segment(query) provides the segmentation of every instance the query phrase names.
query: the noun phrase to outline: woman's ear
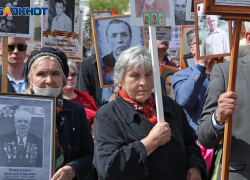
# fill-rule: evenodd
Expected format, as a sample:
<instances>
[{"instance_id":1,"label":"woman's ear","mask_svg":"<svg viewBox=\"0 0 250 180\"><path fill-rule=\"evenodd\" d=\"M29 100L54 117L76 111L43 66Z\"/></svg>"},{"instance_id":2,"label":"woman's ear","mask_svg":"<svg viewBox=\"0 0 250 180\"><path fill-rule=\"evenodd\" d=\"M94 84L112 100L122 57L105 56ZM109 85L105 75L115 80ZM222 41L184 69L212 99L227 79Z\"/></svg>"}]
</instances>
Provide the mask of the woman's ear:
<instances>
[{"instance_id":1,"label":"woman's ear","mask_svg":"<svg viewBox=\"0 0 250 180\"><path fill-rule=\"evenodd\" d=\"M33 83L30 77L28 80L29 81L29 85L33 87Z\"/></svg>"},{"instance_id":2,"label":"woman's ear","mask_svg":"<svg viewBox=\"0 0 250 180\"><path fill-rule=\"evenodd\" d=\"M246 31L245 36L246 40L248 45L250 46L250 32L248 31Z\"/></svg>"}]
</instances>

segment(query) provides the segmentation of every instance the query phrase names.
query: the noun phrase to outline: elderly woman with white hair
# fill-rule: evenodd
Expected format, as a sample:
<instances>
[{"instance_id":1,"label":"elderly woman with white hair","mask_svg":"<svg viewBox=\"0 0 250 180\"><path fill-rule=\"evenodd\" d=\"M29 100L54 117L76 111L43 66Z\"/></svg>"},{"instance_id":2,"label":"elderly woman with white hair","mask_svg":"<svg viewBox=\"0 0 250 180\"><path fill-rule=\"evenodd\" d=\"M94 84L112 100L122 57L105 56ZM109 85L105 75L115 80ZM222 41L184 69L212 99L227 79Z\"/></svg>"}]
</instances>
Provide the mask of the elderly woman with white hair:
<instances>
[{"instance_id":1,"label":"elderly woman with white hair","mask_svg":"<svg viewBox=\"0 0 250 180\"><path fill-rule=\"evenodd\" d=\"M97 112L95 118L96 123L95 136L94 164L99 174L99 180L119 179L152 180L158 179L179 180L187 179L188 180L194 180L207 179L206 165L201 153L200 149L195 142L197 139L196 134L188 122L185 114L181 106L168 97L163 95L163 106L165 123L157 124L156 106L155 97L152 91L154 85L153 78L152 64L150 55L146 48L141 46L135 46L124 51L118 58L114 68L114 78L115 86L119 87L116 99L101 107Z\"/></svg>"},{"instance_id":2,"label":"elderly woman with white hair","mask_svg":"<svg viewBox=\"0 0 250 180\"><path fill-rule=\"evenodd\" d=\"M87 120L85 111L83 106L75 102L67 100L62 98L63 92L62 88L66 83L69 72L69 68L67 64L67 57L62 51L47 47L43 47L40 51L36 50L32 51L28 59L25 75L29 83L29 86L25 93L30 94L52 96L56 97L57 103L56 109L55 148L55 173L51 180L58 180L56 179L65 180L74 179L81 180L86 178L92 170L93 168L92 162L94 145Z\"/></svg>"}]
</instances>

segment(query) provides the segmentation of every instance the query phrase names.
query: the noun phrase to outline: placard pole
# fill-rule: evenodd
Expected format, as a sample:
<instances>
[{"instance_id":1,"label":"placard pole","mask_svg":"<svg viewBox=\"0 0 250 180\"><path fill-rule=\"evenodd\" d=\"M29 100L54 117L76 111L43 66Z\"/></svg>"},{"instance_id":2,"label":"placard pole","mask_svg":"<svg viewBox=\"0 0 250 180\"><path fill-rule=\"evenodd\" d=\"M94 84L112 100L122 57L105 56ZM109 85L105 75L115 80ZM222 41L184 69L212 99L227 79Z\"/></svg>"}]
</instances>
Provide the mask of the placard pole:
<instances>
[{"instance_id":1,"label":"placard pole","mask_svg":"<svg viewBox=\"0 0 250 180\"><path fill-rule=\"evenodd\" d=\"M236 80L237 71L238 57L239 48L240 32L241 25L242 21L240 20L236 20L235 23L235 27L233 35L233 46L231 51L230 66L229 72L228 87L228 91L232 91L235 92ZM222 165L221 180L228 180L229 178L229 171L230 157L231 149L232 129L232 119L233 121L232 115L231 115L227 117L225 124L224 133L223 148Z\"/></svg>"},{"instance_id":2,"label":"placard pole","mask_svg":"<svg viewBox=\"0 0 250 180\"><path fill-rule=\"evenodd\" d=\"M1 92L7 92L8 86L8 80L7 76L8 70L8 37L2 37L2 49L3 47L2 52L2 77Z\"/></svg>"},{"instance_id":3,"label":"placard pole","mask_svg":"<svg viewBox=\"0 0 250 180\"><path fill-rule=\"evenodd\" d=\"M154 82L155 96L156 102L157 120L158 124L164 122L163 106L162 99L161 86L159 70L159 65L158 54L156 36L156 27L149 26L150 44L149 46L151 47L151 53L153 69Z\"/></svg>"}]
</instances>

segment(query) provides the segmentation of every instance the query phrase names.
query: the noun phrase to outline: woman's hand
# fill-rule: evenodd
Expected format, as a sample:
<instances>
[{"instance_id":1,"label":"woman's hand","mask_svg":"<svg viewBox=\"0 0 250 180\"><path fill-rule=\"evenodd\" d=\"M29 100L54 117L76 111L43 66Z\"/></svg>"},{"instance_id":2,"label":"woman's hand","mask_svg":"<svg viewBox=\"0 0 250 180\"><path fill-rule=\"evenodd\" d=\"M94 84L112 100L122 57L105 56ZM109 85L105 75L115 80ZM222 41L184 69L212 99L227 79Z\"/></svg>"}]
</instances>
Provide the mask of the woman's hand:
<instances>
[{"instance_id":1,"label":"woman's hand","mask_svg":"<svg viewBox=\"0 0 250 180\"><path fill-rule=\"evenodd\" d=\"M140 141L144 144L147 152L147 156L149 156L154 150L160 146L164 145L165 144L171 140L171 128L170 128L168 123L167 122L163 122L165 123L157 124L155 125L153 129L152 129L147 137Z\"/></svg>"},{"instance_id":2,"label":"woman's hand","mask_svg":"<svg viewBox=\"0 0 250 180\"><path fill-rule=\"evenodd\" d=\"M198 166L194 167L193 167L189 169L186 176L187 178L187 180L202 180L201 175L201 171L200 167L196 167Z\"/></svg>"},{"instance_id":3,"label":"woman's hand","mask_svg":"<svg viewBox=\"0 0 250 180\"><path fill-rule=\"evenodd\" d=\"M75 172L71 166L65 165L67 166L64 166L58 170L52 178L51 180L72 180L75 176Z\"/></svg>"}]
</instances>

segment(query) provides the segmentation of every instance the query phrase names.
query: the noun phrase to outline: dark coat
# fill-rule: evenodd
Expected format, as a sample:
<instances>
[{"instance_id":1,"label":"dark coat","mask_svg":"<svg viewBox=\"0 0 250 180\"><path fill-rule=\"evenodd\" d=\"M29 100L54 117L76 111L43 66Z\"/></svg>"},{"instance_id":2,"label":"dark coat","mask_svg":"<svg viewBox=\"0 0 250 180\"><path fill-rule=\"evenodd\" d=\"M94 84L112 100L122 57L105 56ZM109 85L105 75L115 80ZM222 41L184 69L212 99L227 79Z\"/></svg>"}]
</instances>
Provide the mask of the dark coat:
<instances>
[{"instance_id":1,"label":"dark coat","mask_svg":"<svg viewBox=\"0 0 250 180\"><path fill-rule=\"evenodd\" d=\"M10 132L12 133L5 134L0 137L0 166L11 167L42 167L43 153L43 146L42 139L31 133L28 133L27 138L26 145L23 151L20 151L18 147L18 141L16 132ZM13 156L8 160L7 152L3 149L6 147L7 149L8 145ZM27 148L29 149L32 147L37 147L37 150L33 149L31 153L29 153L27 158L26 155ZM30 154L34 154L36 150L37 154L37 158L31 158ZM14 154L16 155L14 158ZM11 143L13 144L8 144Z\"/></svg>"},{"instance_id":2,"label":"dark coat","mask_svg":"<svg viewBox=\"0 0 250 180\"><path fill-rule=\"evenodd\" d=\"M102 72L102 76L103 84L106 85L113 84L114 82L112 78L114 73L114 68L116 61L115 57L113 56L113 52L111 52L111 53L107 55L102 58L101 66Z\"/></svg>"},{"instance_id":3,"label":"dark coat","mask_svg":"<svg viewBox=\"0 0 250 180\"><path fill-rule=\"evenodd\" d=\"M80 91L83 91L87 93L93 98L94 98L96 104L98 108L102 105L102 89L100 88L100 84L98 74L97 63L96 59L96 55L95 54L85 58L82 62L81 67L79 73L79 81L78 86Z\"/></svg>"},{"instance_id":4,"label":"dark coat","mask_svg":"<svg viewBox=\"0 0 250 180\"><path fill-rule=\"evenodd\" d=\"M12 85L11 84L11 83L8 78L8 87L7 91L10 93L15 93L15 91ZM2 88L2 66L0 66L0 91L2 91L1 86Z\"/></svg>"},{"instance_id":5,"label":"dark coat","mask_svg":"<svg viewBox=\"0 0 250 180\"><path fill-rule=\"evenodd\" d=\"M104 69L108 68L106 67L108 66L112 68L114 68L116 61L113 55L113 52L111 52L111 53L107 55L102 58L104 66Z\"/></svg>"},{"instance_id":6,"label":"dark coat","mask_svg":"<svg viewBox=\"0 0 250 180\"><path fill-rule=\"evenodd\" d=\"M123 100L119 95L115 100L101 107L96 113L95 142L94 160L93 162L99 174L99 180L130 180L134 179L137 180L141 179L146 180L160 180L164 179L173 180L182 180L186 179L186 173L188 169L195 166L199 166L203 170L202 177L203 179L207 179L207 172L205 162L201 154L201 150L196 144L197 137L195 132L189 124L186 118L186 116L181 106L176 103L170 98L166 96L163 96L164 119L170 124L172 134L171 139L169 142L162 146L157 148L154 152L147 157L147 153L145 147L140 141L146 137L154 126L154 124L137 112L132 105Z\"/></svg>"},{"instance_id":7,"label":"dark coat","mask_svg":"<svg viewBox=\"0 0 250 180\"><path fill-rule=\"evenodd\" d=\"M232 132L231 153L230 157L229 176L228 180L250 180L250 141L249 130L250 126L249 115L250 108L249 104L250 100L249 92L250 86L249 76L250 62L250 53L246 56L238 59L237 75L235 92L238 96L237 113L233 115ZM218 100L221 94L227 92L228 83L229 75L229 68L230 62L224 62L226 63L221 63L214 66L212 71L211 78L207 91L205 95L205 102L201 118L198 122L199 123L197 134L198 132L199 142L206 148L213 148L217 146L224 136L224 131L218 132L215 129L212 122L212 115L216 110L218 106ZM217 179L219 180L221 176L221 165L219 166Z\"/></svg>"},{"instance_id":8,"label":"dark coat","mask_svg":"<svg viewBox=\"0 0 250 180\"><path fill-rule=\"evenodd\" d=\"M63 104L63 109L59 115L62 120L64 119L63 125L58 129L59 143L62 147L64 152L64 161L65 165L71 166L74 170L76 174L76 178L74 179L82 180L86 178L92 170L93 166L92 162L93 158L94 145L92 137L90 131L85 111L83 106L75 102L68 100L64 99Z\"/></svg>"}]
</instances>

